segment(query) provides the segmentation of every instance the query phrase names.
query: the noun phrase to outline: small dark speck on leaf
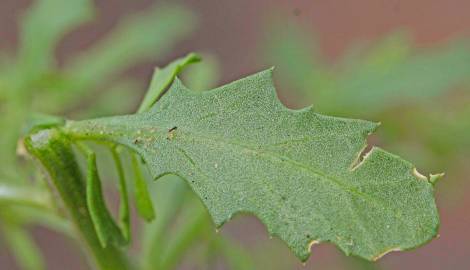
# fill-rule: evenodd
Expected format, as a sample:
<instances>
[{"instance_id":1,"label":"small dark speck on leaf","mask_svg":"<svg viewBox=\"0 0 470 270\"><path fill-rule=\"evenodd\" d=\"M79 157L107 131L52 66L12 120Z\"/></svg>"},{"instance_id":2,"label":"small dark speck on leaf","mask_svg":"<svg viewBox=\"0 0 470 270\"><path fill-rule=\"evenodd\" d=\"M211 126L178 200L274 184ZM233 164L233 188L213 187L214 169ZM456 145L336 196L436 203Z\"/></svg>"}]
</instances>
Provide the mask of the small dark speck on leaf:
<instances>
[{"instance_id":1,"label":"small dark speck on leaf","mask_svg":"<svg viewBox=\"0 0 470 270\"><path fill-rule=\"evenodd\" d=\"M175 126L173 127L168 130L168 133L167 140L169 140L173 139L174 135L174 134L173 132L178 128Z\"/></svg>"}]
</instances>

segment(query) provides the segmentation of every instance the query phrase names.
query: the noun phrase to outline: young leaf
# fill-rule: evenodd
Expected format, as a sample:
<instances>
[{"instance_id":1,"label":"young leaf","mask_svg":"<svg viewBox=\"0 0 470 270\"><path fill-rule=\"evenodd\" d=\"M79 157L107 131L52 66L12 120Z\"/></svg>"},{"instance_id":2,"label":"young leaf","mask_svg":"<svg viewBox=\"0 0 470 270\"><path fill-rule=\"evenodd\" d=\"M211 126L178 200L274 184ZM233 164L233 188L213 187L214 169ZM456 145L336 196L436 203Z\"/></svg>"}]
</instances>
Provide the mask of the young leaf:
<instances>
[{"instance_id":1,"label":"young leaf","mask_svg":"<svg viewBox=\"0 0 470 270\"><path fill-rule=\"evenodd\" d=\"M137 212L141 217L148 221L151 221L155 218L155 214L152 203L145 180L142 174L138 159L135 155L131 155L132 162L132 166L134 173L134 185L135 201Z\"/></svg>"},{"instance_id":2,"label":"young leaf","mask_svg":"<svg viewBox=\"0 0 470 270\"><path fill-rule=\"evenodd\" d=\"M115 162L119 180L120 205L119 206L119 217L122 234L127 243L130 238L130 218L129 207L127 187L124 170L117 148L112 146L111 151L114 162Z\"/></svg>"},{"instance_id":3,"label":"young leaf","mask_svg":"<svg viewBox=\"0 0 470 270\"><path fill-rule=\"evenodd\" d=\"M366 121L325 116L315 113L312 108L292 110L285 107L277 100L270 69L211 91L195 92L189 90L177 79L168 92L148 111L138 114L67 123L63 130L70 138L108 140L125 145L133 149L143 157L155 178L171 173L183 177L205 204L218 228L239 212L255 214L265 225L270 234L280 237L303 262L309 257L311 245L320 242L333 242L346 253L373 260L390 251L414 248L427 242L437 235L439 219L433 195L433 185L417 173L413 165L397 156L375 147L361 160L360 154L366 145L366 137L377 128L378 124Z\"/></svg>"},{"instance_id":4,"label":"young leaf","mask_svg":"<svg viewBox=\"0 0 470 270\"><path fill-rule=\"evenodd\" d=\"M96 162L96 156L94 152L88 152L87 161L88 166L86 190L87 205L99 240L102 247L106 247L110 241L119 244L126 244L125 236L123 236L118 226L117 226L108 210L103 197L101 186L101 182L98 174Z\"/></svg>"},{"instance_id":5,"label":"young leaf","mask_svg":"<svg viewBox=\"0 0 470 270\"><path fill-rule=\"evenodd\" d=\"M87 200L87 189L80 169L75 157L71 142L59 129L47 129L38 131L28 136L24 140L25 146L29 153L40 161L49 175L51 181L56 188L66 210L76 229L80 234L81 238L86 242L89 249L93 255L99 269L128 269L129 263L122 253L113 243L109 243L106 248L103 248L96 233L96 229L89 212Z\"/></svg>"},{"instance_id":6,"label":"young leaf","mask_svg":"<svg viewBox=\"0 0 470 270\"><path fill-rule=\"evenodd\" d=\"M149 89L140 106L138 110L139 113L149 109L165 92L174 79L186 66L200 61L201 59L199 56L193 53L189 53L186 57L178 59L174 61L164 68L160 69L156 68L152 77Z\"/></svg>"}]
</instances>

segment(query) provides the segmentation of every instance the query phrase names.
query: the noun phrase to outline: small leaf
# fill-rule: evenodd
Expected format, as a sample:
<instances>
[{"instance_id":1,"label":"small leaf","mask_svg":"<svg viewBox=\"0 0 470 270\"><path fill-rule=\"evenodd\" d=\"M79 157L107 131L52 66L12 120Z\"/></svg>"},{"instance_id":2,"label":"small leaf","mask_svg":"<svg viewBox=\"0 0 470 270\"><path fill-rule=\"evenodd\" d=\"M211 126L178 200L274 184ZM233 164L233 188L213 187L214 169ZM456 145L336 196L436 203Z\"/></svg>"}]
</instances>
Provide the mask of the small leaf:
<instances>
[{"instance_id":1,"label":"small leaf","mask_svg":"<svg viewBox=\"0 0 470 270\"><path fill-rule=\"evenodd\" d=\"M218 228L238 213L253 213L265 224L269 233L281 238L303 262L309 257L311 245L320 242L333 242L346 253L373 260L390 251L411 249L427 242L436 236L439 225L439 218L433 195L433 186L428 179L415 176L414 165L375 146L362 160L359 155L366 146L366 137L376 129L378 124L361 120L339 118L321 115L309 108L294 110L284 107L277 98L272 81L271 69L248 77L210 91L196 92L189 90L177 79L169 90L149 111L138 114L67 123L64 131L73 138L107 140L128 146L141 155L155 178L172 173L184 178L206 206Z\"/></svg>"},{"instance_id":2,"label":"small leaf","mask_svg":"<svg viewBox=\"0 0 470 270\"><path fill-rule=\"evenodd\" d=\"M112 156L115 163L118 175L119 181L120 204L119 207L119 215L120 225L123 236L127 243L130 238L130 220L129 207L127 187L124 170L117 148L112 146L111 150Z\"/></svg>"},{"instance_id":3,"label":"small leaf","mask_svg":"<svg viewBox=\"0 0 470 270\"><path fill-rule=\"evenodd\" d=\"M176 76L187 66L193 63L199 62L201 60L199 56L193 53L189 53L186 57L178 59L174 61L162 69L156 68L153 75L150 85L149 89L140 106L138 110L139 113L149 109L165 92L173 81Z\"/></svg>"},{"instance_id":4,"label":"small leaf","mask_svg":"<svg viewBox=\"0 0 470 270\"><path fill-rule=\"evenodd\" d=\"M213 88L217 83L220 78L220 65L215 56L210 54L203 54L201 58L204 60L196 65L192 65L185 68L185 72L183 75L184 80L189 88L196 91L202 91Z\"/></svg>"},{"instance_id":5,"label":"small leaf","mask_svg":"<svg viewBox=\"0 0 470 270\"><path fill-rule=\"evenodd\" d=\"M96 163L96 156L94 152L89 152L87 158L87 166L88 164L86 191L87 205L99 240L103 248L107 246L110 241L121 245L126 243L125 236L122 235L120 230L114 221L106 206L103 196L101 186L101 182L98 173Z\"/></svg>"},{"instance_id":6,"label":"small leaf","mask_svg":"<svg viewBox=\"0 0 470 270\"><path fill-rule=\"evenodd\" d=\"M87 188L73 150L70 138L63 133L59 128L53 128L39 131L28 136L24 140L26 148L30 154L39 160L47 171L50 177L51 182L55 187L72 222L75 230L75 235L78 232L81 239L83 239L96 261L96 267L103 269L128 269L129 264L118 248L110 242L104 249L98 238L95 224L91 216L89 205L97 208L93 211L100 211L98 204L92 202L88 204L89 199L87 195ZM96 164L89 158L90 168L88 172L90 176L88 180L91 184L99 183L98 174L96 170ZM103 200L100 190L100 185L91 187L96 193L97 198ZM100 220L99 215L103 213L99 212L95 214L95 220ZM103 231L104 227L98 227ZM119 233L119 229L115 230ZM90 194L94 192L88 192Z\"/></svg>"},{"instance_id":7,"label":"small leaf","mask_svg":"<svg viewBox=\"0 0 470 270\"><path fill-rule=\"evenodd\" d=\"M132 165L134 172L134 188L135 198L137 213L143 218L148 221L152 221L155 217L155 213L154 211L152 202L148 191L147 184L142 174L138 159L133 153L131 156L132 161Z\"/></svg>"}]
</instances>

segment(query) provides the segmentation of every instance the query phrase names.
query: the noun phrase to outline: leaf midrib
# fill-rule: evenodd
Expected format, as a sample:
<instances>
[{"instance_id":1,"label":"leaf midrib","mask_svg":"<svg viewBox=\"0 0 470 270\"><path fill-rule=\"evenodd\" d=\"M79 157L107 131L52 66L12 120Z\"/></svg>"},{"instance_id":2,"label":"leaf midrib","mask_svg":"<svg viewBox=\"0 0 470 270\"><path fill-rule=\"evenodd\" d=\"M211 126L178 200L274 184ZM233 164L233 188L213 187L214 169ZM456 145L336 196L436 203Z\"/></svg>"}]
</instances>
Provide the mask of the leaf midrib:
<instances>
[{"instance_id":1,"label":"leaf midrib","mask_svg":"<svg viewBox=\"0 0 470 270\"><path fill-rule=\"evenodd\" d=\"M183 134L192 139L209 142L210 144L229 145L237 147L259 154L258 156L266 158L268 156L277 161L282 163L287 162L293 166L304 170L337 186L347 194L354 195L374 204L380 208L389 211L403 224L410 227L407 221L397 213L395 209L391 208L379 198L361 192L354 188L349 186L342 181L327 173L322 172L318 167L314 169L287 156L280 155L275 152L267 150L259 151L256 146L251 145L233 140L228 140L224 138L214 136L212 137L206 136L194 131L188 130L188 128L179 127L176 131L175 136L172 140L176 143L178 139ZM74 135L84 139L105 140L116 142L114 133L118 130L122 134L132 141L133 137L128 131L129 127L124 124L111 124L103 122L93 124L94 121L86 121L71 122L67 129L67 133ZM136 131L137 133L141 132L142 135L148 134L149 135L144 137L151 137L160 132L160 137L164 138L168 133L167 129L162 128L155 125L155 121L151 121L150 124L146 124L147 121L139 121L139 127ZM81 129L74 129L73 124L79 124ZM99 134L97 134L97 126L103 128ZM148 130L153 130L154 134L149 134ZM105 127L115 126L114 131L110 128Z\"/></svg>"}]
</instances>

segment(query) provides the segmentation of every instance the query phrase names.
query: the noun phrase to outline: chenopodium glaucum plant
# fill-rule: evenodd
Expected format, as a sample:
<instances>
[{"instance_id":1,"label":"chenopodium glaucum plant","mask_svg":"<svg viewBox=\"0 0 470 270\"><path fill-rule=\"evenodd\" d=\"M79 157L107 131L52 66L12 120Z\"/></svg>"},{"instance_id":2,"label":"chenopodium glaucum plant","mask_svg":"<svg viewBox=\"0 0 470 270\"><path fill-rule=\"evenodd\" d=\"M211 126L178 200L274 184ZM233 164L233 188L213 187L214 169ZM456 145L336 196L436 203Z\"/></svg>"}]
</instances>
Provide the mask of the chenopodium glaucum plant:
<instances>
[{"instance_id":1,"label":"chenopodium glaucum plant","mask_svg":"<svg viewBox=\"0 0 470 270\"><path fill-rule=\"evenodd\" d=\"M440 223L433 193L434 184L442 175L422 176L412 164L377 147L362 155L367 145L366 139L379 124L362 120L339 118L319 114L311 107L298 110L287 109L278 99L272 80L272 68L210 91L198 92L188 90L176 76L183 67L197 60L195 55L190 55L155 73L148 95L137 114L78 121L69 120L62 124L35 129L24 141L30 153L42 162L49 173L72 217L86 239L98 262L104 268L117 267L122 270L123 264L102 259L117 254L114 245L126 242L129 225L116 225L107 211L101 196L100 184L93 152L84 150L88 157L88 174L86 183L80 180L81 176L71 147L75 144L84 148L82 141L92 140L105 143L114 151L118 148L127 148L146 164L155 179L167 174L175 174L184 179L205 205L216 226L220 227L238 213L250 213L259 218L266 226L269 233L282 239L301 261L308 259L312 245L321 242L332 242L348 255L355 255L372 261L391 251L411 249L427 242L436 236ZM145 189L137 200L147 201ZM146 211L152 219L152 208ZM132 162L138 164L140 159L135 157Z\"/></svg>"}]
</instances>

